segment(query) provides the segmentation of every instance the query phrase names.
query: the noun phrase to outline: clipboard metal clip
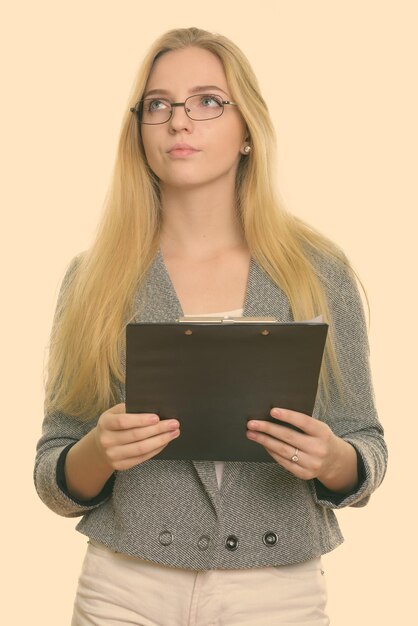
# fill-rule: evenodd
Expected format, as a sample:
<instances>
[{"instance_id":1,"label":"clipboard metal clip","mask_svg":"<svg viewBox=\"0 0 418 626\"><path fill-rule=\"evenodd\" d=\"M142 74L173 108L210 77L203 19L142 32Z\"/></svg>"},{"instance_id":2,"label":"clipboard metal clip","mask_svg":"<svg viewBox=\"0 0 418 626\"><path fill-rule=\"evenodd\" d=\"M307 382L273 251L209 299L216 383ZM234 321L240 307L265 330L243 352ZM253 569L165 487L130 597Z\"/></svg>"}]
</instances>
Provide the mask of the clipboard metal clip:
<instances>
[{"instance_id":1,"label":"clipboard metal clip","mask_svg":"<svg viewBox=\"0 0 418 626\"><path fill-rule=\"evenodd\" d=\"M277 319L273 317L227 317L229 316L221 317L197 316L192 316L188 317L181 317L176 320L180 323L195 324L240 324L244 323L265 324L273 324L278 323Z\"/></svg>"}]
</instances>

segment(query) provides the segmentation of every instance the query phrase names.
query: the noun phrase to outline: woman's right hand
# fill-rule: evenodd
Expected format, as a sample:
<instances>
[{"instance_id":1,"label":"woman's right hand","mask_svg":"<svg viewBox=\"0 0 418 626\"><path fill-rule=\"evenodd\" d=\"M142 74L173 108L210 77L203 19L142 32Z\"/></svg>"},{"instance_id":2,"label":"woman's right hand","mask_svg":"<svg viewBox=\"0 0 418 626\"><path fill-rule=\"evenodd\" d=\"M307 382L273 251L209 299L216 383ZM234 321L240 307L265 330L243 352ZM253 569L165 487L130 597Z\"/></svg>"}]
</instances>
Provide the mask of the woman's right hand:
<instances>
[{"instance_id":1,"label":"woman's right hand","mask_svg":"<svg viewBox=\"0 0 418 626\"><path fill-rule=\"evenodd\" d=\"M148 413L127 414L124 402L110 408L101 415L95 428L95 441L102 458L112 470L126 470L155 456L165 448L169 442L180 435L180 424L176 419L160 420L157 415Z\"/></svg>"}]
</instances>

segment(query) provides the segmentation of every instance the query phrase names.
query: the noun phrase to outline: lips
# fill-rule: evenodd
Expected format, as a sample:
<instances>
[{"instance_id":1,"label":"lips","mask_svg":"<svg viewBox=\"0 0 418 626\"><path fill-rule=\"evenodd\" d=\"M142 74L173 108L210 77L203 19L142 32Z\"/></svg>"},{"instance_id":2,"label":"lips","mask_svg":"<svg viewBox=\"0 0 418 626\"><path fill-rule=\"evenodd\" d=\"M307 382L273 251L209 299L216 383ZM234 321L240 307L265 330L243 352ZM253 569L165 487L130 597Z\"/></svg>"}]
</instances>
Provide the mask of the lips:
<instances>
[{"instance_id":1,"label":"lips","mask_svg":"<svg viewBox=\"0 0 418 626\"><path fill-rule=\"evenodd\" d=\"M199 152L199 150L188 144L182 143L178 143L174 145L166 152L171 156L175 156L179 157L184 156L188 156L197 152Z\"/></svg>"}]
</instances>

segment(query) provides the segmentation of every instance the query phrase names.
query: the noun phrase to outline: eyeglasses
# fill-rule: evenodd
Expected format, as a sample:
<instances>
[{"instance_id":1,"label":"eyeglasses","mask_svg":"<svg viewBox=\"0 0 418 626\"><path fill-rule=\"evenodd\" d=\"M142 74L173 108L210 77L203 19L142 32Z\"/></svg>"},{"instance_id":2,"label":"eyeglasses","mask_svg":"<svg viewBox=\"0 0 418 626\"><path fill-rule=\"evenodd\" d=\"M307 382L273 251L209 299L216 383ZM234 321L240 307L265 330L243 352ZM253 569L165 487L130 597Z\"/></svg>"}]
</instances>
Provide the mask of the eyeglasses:
<instances>
[{"instance_id":1,"label":"eyeglasses","mask_svg":"<svg viewBox=\"0 0 418 626\"><path fill-rule=\"evenodd\" d=\"M211 94L189 96L184 102L173 103L163 98L147 98L138 102L130 111L136 114L138 121L142 124L149 124L151 125L167 123L171 118L175 107L182 106L189 118L195 121L200 121L218 118L223 114L225 105L238 106L237 104L231 101L223 100L220 96Z\"/></svg>"}]
</instances>

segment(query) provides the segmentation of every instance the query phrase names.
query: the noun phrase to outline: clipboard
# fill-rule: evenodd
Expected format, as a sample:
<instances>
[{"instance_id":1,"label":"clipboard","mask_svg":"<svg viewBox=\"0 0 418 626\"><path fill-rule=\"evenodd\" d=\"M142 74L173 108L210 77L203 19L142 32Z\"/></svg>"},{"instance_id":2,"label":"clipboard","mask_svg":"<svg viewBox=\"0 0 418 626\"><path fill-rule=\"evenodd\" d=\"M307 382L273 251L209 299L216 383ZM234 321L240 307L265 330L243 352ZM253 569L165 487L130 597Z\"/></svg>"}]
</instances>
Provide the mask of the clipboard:
<instances>
[{"instance_id":1,"label":"clipboard","mask_svg":"<svg viewBox=\"0 0 418 626\"><path fill-rule=\"evenodd\" d=\"M311 415L314 407L320 370L328 328L328 324L311 322L279 323L272 318L192 318L186 317L174 323L131 323L126 326L126 409L128 413L154 412L162 419L178 418L180 425L180 437L172 441L154 459L275 462L261 445L246 438L246 423L250 418L267 420L277 423L269 414L272 407L283 407Z\"/></svg>"}]
</instances>

